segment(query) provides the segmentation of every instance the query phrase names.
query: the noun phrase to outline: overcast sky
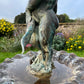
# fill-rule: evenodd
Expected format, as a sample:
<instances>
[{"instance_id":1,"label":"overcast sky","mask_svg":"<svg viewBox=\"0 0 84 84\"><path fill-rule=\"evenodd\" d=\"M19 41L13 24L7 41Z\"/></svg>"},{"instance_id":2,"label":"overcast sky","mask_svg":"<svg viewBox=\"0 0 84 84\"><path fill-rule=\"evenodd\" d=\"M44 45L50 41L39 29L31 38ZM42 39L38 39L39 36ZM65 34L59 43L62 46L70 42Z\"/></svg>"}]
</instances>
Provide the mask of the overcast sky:
<instances>
[{"instance_id":1,"label":"overcast sky","mask_svg":"<svg viewBox=\"0 0 84 84\"><path fill-rule=\"evenodd\" d=\"M15 16L23 12L25 12L25 9L27 5L28 1L29 0L0 0L0 19L3 18L7 19L13 22ZM58 0L58 13L56 14L61 14L65 13L69 15L69 17L73 19L78 18L84 18L84 0L74 0L76 1L72 0Z\"/></svg>"}]
</instances>

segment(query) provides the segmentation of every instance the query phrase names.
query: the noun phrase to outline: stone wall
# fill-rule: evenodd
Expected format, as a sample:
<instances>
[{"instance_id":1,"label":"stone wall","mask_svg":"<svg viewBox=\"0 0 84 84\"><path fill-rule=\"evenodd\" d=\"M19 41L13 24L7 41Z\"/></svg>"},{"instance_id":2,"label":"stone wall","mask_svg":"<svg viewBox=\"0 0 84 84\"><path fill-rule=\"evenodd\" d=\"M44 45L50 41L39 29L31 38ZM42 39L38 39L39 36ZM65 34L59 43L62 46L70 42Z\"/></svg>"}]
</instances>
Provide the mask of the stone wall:
<instances>
[{"instance_id":1,"label":"stone wall","mask_svg":"<svg viewBox=\"0 0 84 84\"><path fill-rule=\"evenodd\" d=\"M71 36L75 34L75 36L78 32L79 31L81 30L79 29L84 29L84 25L82 24L70 24L68 25L60 25L58 29L57 28L57 32L62 32L67 40L70 36Z\"/></svg>"},{"instance_id":2,"label":"stone wall","mask_svg":"<svg viewBox=\"0 0 84 84\"><path fill-rule=\"evenodd\" d=\"M14 31L14 36L21 35L19 34L24 34L26 30L27 27L26 24L16 24L13 26L17 29Z\"/></svg>"},{"instance_id":3,"label":"stone wall","mask_svg":"<svg viewBox=\"0 0 84 84\"><path fill-rule=\"evenodd\" d=\"M82 25L84 28L84 24L76 23L60 23L59 25L59 29L58 27L57 32L61 32L66 36L68 36L65 38L68 38L71 34L76 32L79 28L81 28ZM14 35L16 36L20 34L24 34L26 30L27 26L26 24L15 24L16 31L15 29Z\"/></svg>"}]
</instances>

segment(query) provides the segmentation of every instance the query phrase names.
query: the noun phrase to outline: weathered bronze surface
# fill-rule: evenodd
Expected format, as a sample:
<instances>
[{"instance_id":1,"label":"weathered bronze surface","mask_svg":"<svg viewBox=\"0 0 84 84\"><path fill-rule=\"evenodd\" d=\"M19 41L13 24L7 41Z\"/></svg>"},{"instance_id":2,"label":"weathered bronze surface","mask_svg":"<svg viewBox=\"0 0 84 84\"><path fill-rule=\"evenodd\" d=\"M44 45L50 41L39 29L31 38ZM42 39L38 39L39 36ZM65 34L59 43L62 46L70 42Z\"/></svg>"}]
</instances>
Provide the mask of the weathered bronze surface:
<instances>
[{"instance_id":1,"label":"weathered bronze surface","mask_svg":"<svg viewBox=\"0 0 84 84\"><path fill-rule=\"evenodd\" d=\"M55 32L55 31L58 27L59 22L57 16L56 17L57 7L57 0L29 0L26 10L26 22L28 26L27 25L27 30L25 34L22 38L21 41L22 49L22 53L24 53L24 49L26 45L30 42L33 44L31 45L34 45L38 47L41 51L40 53L39 51L39 55L33 60L33 62L30 67L30 72L33 74L46 73L50 73L52 70L52 47L51 47L53 39Z\"/></svg>"}]
</instances>

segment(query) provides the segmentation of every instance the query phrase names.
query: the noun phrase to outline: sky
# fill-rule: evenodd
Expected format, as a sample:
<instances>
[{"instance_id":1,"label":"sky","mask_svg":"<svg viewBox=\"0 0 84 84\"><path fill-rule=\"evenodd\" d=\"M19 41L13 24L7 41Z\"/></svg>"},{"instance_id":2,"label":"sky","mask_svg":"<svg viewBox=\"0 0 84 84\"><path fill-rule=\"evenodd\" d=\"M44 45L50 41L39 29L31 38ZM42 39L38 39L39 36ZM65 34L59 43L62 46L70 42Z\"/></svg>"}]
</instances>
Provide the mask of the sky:
<instances>
[{"instance_id":1,"label":"sky","mask_svg":"<svg viewBox=\"0 0 84 84\"><path fill-rule=\"evenodd\" d=\"M28 2L28 0L0 0L0 19L3 18L4 18L9 21L12 22L14 21L14 17L19 14L25 12L26 7ZM59 15L60 14L66 13L71 19L82 18L84 18L84 0L75 0L77 1L71 0L58 0L58 10L57 14Z\"/></svg>"}]
</instances>

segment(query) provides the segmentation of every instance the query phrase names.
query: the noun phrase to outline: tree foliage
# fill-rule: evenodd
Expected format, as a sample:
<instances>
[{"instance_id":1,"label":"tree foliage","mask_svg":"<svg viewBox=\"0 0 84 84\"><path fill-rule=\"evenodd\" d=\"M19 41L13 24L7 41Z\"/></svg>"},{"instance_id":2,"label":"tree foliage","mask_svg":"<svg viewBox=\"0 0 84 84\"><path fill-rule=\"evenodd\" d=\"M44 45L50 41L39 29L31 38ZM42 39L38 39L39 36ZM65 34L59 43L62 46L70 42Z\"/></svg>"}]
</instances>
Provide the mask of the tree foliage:
<instances>
[{"instance_id":1,"label":"tree foliage","mask_svg":"<svg viewBox=\"0 0 84 84\"><path fill-rule=\"evenodd\" d=\"M66 14L60 14L62 15L57 15L58 18L60 23L65 23L70 22L74 22L75 20L68 18L70 17Z\"/></svg>"},{"instance_id":2,"label":"tree foliage","mask_svg":"<svg viewBox=\"0 0 84 84\"><path fill-rule=\"evenodd\" d=\"M14 24L15 23L23 24L26 23L26 14L25 13L21 13L21 14L16 16L14 20Z\"/></svg>"},{"instance_id":3,"label":"tree foliage","mask_svg":"<svg viewBox=\"0 0 84 84\"><path fill-rule=\"evenodd\" d=\"M60 14L62 15L57 15L58 18L60 23L72 22L76 21L75 20L68 18L70 17L66 14ZM21 14L16 16L14 22L15 23L23 24L26 23L26 14L25 13L21 13Z\"/></svg>"}]
</instances>

